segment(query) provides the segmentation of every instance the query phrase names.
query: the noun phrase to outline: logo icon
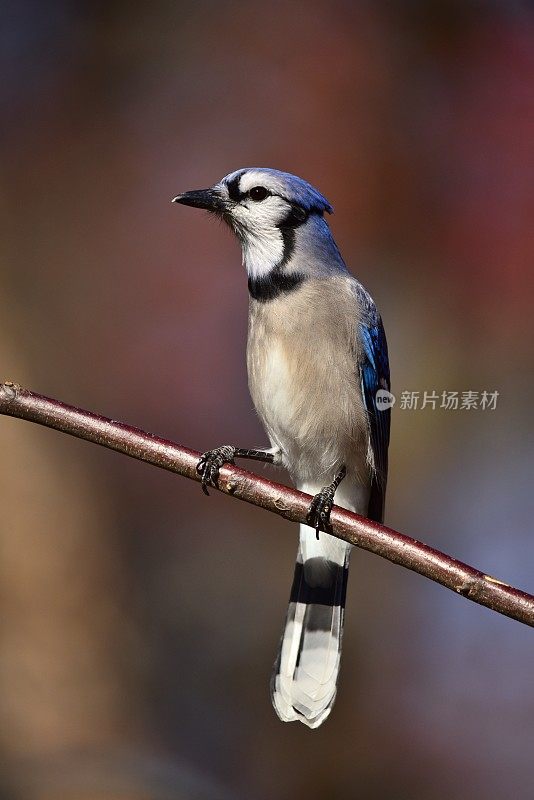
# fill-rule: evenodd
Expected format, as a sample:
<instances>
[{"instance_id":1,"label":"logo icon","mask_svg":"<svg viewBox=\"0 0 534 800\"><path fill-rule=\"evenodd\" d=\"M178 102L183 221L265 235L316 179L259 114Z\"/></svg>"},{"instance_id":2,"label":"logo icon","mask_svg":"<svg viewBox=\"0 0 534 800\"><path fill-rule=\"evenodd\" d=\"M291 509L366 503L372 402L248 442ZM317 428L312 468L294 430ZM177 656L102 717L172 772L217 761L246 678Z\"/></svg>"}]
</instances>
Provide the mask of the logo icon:
<instances>
[{"instance_id":1,"label":"logo icon","mask_svg":"<svg viewBox=\"0 0 534 800\"><path fill-rule=\"evenodd\" d=\"M394 395L388 391L383 389L380 389L376 392L375 399L377 410L382 411L392 408L396 401L396 399Z\"/></svg>"}]
</instances>

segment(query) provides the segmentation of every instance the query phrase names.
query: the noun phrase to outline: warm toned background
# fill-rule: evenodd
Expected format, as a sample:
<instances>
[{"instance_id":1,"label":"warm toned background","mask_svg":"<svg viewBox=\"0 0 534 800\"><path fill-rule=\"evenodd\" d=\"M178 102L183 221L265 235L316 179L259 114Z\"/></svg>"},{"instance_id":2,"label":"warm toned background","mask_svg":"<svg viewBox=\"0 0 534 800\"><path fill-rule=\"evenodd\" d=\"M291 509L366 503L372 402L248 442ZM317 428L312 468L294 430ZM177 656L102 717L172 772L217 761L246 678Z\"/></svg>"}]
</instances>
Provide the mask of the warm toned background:
<instances>
[{"instance_id":1,"label":"warm toned background","mask_svg":"<svg viewBox=\"0 0 534 800\"><path fill-rule=\"evenodd\" d=\"M0 26L1 200L0 347L2 377L202 449L226 442L257 446L266 442L247 393L244 357L248 292L237 245L226 230L195 210L170 205L173 194L205 186L239 166L266 165L294 171L317 185L337 208L331 225L347 261L377 299L388 330L394 390L499 390L495 412L394 411L387 522L512 583L533 590L533 408L534 11L520 0L416 2L87 2L2 2ZM4 419L0 421L0 781L7 800L155 800L232 797L263 800L462 800L466 798L533 798L534 642L531 631L366 553L353 553L342 681L335 712L320 731L279 723L269 703L268 684L292 576L297 533L288 523L215 494L207 500L193 483L27 423Z\"/></svg>"}]
</instances>

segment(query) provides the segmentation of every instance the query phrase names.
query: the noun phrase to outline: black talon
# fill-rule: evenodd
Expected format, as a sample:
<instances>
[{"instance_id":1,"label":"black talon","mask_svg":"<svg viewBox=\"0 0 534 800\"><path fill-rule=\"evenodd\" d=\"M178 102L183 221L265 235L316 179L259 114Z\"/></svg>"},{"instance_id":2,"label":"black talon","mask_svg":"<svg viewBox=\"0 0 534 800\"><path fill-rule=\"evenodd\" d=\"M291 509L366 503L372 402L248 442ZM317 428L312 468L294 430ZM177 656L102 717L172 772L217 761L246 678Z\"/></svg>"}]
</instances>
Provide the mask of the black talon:
<instances>
[{"instance_id":1,"label":"black talon","mask_svg":"<svg viewBox=\"0 0 534 800\"><path fill-rule=\"evenodd\" d=\"M313 498L305 521L311 526L315 528L317 540L319 538L319 533L321 530L327 533L331 532L330 515L334 502L334 498L336 490L346 474L346 470L344 465L337 474L332 483L325 487L317 494Z\"/></svg>"},{"instance_id":2,"label":"black talon","mask_svg":"<svg viewBox=\"0 0 534 800\"><path fill-rule=\"evenodd\" d=\"M237 449L229 445L217 448L203 453L196 467L197 474L201 475L201 484L203 492L209 496L208 485L218 489L218 483L219 471L222 466L227 463L233 463Z\"/></svg>"},{"instance_id":3,"label":"black talon","mask_svg":"<svg viewBox=\"0 0 534 800\"><path fill-rule=\"evenodd\" d=\"M308 512L306 520L309 525L315 528L317 539L319 539L319 533L321 530L328 533L331 529L330 520L330 515L333 505L333 501L335 492L335 488L329 486L323 488L313 499Z\"/></svg>"}]
</instances>

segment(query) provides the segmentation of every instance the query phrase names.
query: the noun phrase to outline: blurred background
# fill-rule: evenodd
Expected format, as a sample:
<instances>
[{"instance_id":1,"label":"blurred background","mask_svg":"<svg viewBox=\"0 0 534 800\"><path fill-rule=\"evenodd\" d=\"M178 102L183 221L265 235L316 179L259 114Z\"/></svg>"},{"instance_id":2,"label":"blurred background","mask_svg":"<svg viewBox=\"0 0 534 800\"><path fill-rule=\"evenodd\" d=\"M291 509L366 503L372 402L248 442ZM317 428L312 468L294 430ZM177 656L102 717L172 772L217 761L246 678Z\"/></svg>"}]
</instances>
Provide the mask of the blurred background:
<instances>
[{"instance_id":1,"label":"blurred background","mask_svg":"<svg viewBox=\"0 0 534 800\"><path fill-rule=\"evenodd\" d=\"M319 187L336 207L331 226L348 264L377 299L388 333L394 391L499 391L496 411L394 410L386 523L522 588L533 590L533 423L534 8L521 0L223 2L3 1L0 22L0 226L0 376L202 450L224 443L261 447L266 441L248 395L245 364L247 289L237 241L204 214L169 203L177 192L209 185L239 166L271 166L297 173ZM8 800L230 798L297 800L462 800L468 797L533 797L534 641L529 630L365 552L353 552L340 693L330 720L318 731L278 722L269 700L269 678L286 610L296 548L297 526L219 495L203 496L198 485L97 447L16 420L0 419L0 794Z\"/></svg>"}]
</instances>

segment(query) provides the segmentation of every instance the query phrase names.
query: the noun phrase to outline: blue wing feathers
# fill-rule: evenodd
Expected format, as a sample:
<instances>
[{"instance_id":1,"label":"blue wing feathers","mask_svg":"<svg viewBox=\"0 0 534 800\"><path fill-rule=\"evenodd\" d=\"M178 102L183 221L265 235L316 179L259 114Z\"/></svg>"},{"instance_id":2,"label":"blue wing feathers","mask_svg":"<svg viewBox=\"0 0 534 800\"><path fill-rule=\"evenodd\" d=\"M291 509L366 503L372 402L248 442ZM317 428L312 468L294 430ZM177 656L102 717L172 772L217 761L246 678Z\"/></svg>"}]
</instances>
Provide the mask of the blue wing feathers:
<instances>
[{"instance_id":1,"label":"blue wing feathers","mask_svg":"<svg viewBox=\"0 0 534 800\"><path fill-rule=\"evenodd\" d=\"M359 331L363 348L363 358L360 363L360 374L363 399L368 413L370 441L374 463L374 468L368 512L368 517L379 522L383 521L388 464L388 449L390 433L390 409L378 409L376 402L376 394L379 389L390 390L390 378L387 342L381 318L371 298L361 285L358 293L363 314L359 327Z\"/></svg>"}]
</instances>

